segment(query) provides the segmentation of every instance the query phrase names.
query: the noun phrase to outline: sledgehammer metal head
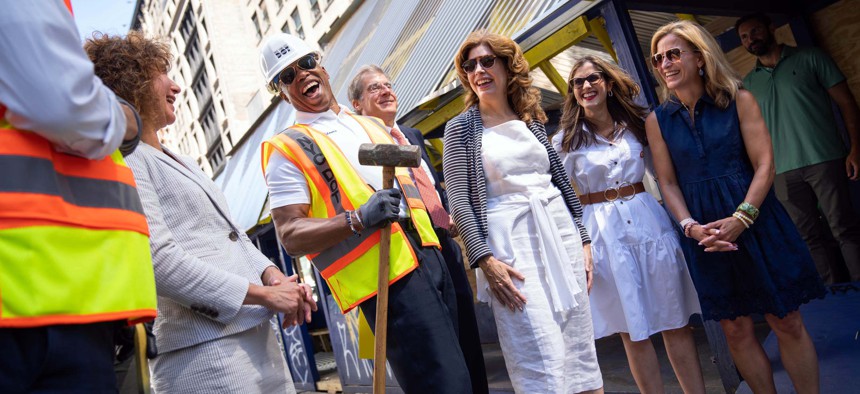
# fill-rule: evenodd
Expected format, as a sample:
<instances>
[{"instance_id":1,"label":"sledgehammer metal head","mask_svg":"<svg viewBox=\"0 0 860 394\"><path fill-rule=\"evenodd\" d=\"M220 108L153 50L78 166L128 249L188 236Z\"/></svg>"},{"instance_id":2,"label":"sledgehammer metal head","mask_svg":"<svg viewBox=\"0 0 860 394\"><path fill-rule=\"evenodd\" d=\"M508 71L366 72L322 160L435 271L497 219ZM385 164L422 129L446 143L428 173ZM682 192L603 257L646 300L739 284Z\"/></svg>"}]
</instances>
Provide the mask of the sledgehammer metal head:
<instances>
[{"instance_id":1,"label":"sledgehammer metal head","mask_svg":"<svg viewBox=\"0 0 860 394\"><path fill-rule=\"evenodd\" d=\"M416 167L420 166L421 157L420 148L415 145L377 144L361 144L358 153L359 163L363 165L390 167Z\"/></svg>"}]
</instances>

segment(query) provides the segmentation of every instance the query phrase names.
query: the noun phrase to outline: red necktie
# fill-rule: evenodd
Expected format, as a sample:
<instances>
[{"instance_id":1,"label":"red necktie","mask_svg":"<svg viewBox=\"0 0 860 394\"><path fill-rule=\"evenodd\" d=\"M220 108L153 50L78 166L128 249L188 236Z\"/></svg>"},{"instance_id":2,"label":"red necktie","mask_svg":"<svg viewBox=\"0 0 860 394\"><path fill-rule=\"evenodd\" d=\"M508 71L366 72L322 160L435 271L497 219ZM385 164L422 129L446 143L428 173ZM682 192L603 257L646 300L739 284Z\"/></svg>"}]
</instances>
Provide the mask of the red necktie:
<instances>
[{"instance_id":1,"label":"red necktie","mask_svg":"<svg viewBox=\"0 0 860 394\"><path fill-rule=\"evenodd\" d=\"M419 192L429 215L433 223L437 227L448 230L450 217L443 207L430 179L421 166L414 168L409 168L412 174ZM397 128L392 128L390 132L392 136L399 145L411 145L405 137Z\"/></svg>"}]
</instances>

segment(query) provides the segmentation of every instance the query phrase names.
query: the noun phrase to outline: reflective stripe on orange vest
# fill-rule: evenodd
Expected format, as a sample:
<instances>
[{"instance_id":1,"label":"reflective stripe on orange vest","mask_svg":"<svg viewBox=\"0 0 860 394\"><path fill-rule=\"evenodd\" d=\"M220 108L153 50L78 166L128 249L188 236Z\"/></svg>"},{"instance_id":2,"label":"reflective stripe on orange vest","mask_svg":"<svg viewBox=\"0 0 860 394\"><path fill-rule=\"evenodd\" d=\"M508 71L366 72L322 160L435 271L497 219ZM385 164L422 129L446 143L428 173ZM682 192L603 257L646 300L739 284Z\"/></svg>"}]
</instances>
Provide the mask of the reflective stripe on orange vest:
<instances>
[{"instance_id":1,"label":"reflective stripe on orange vest","mask_svg":"<svg viewBox=\"0 0 860 394\"><path fill-rule=\"evenodd\" d=\"M119 164L111 156L97 161L57 152L49 141L33 133L4 127L0 131L0 165L10 176L0 177L0 220L0 228L42 224L49 225L66 225L102 229L117 229L134 231L148 235L145 216L135 186L132 172L121 160Z\"/></svg>"}]
</instances>

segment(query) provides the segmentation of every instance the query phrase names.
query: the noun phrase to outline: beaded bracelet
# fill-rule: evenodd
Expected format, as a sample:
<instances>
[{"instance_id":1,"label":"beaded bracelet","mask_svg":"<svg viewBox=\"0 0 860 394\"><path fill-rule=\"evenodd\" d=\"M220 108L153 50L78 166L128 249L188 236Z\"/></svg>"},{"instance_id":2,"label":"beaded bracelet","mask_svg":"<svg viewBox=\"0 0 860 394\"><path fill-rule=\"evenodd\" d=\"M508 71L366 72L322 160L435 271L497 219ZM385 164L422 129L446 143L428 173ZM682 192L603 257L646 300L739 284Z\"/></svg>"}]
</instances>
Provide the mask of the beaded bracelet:
<instances>
[{"instance_id":1,"label":"beaded bracelet","mask_svg":"<svg viewBox=\"0 0 860 394\"><path fill-rule=\"evenodd\" d=\"M687 218L682 220L679 224L682 229L686 229L687 226L692 223L696 223L698 222L690 217Z\"/></svg>"},{"instance_id":2,"label":"beaded bracelet","mask_svg":"<svg viewBox=\"0 0 860 394\"><path fill-rule=\"evenodd\" d=\"M753 223L753 222L750 218L746 217L743 213L739 212L735 212L731 216L738 220L748 229Z\"/></svg>"},{"instance_id":3,"label":"beaded bracelet","mask_svg":"<svg viewBox=\"0 0 860 394\"><path fill-rule=\"evenodd\" d=\"M346 221L350 229L355 236L360 236L360 234L356 229L353 224L352 217L352 212L354 211L346 211L345 214Z\"/></svg>"},{"instance_id":4,"label":"beaded bracelet","mask_svg":"<svg viewBox=\"0 0 860 394\"><path fill-rule=\"evenodd\" d=\"M691 231L693 226L700 224L696 221L691 219L691 221L687 222L684 226L683 228L684 234L687 238L692 238Z\"/></svg>"}]
</instances>

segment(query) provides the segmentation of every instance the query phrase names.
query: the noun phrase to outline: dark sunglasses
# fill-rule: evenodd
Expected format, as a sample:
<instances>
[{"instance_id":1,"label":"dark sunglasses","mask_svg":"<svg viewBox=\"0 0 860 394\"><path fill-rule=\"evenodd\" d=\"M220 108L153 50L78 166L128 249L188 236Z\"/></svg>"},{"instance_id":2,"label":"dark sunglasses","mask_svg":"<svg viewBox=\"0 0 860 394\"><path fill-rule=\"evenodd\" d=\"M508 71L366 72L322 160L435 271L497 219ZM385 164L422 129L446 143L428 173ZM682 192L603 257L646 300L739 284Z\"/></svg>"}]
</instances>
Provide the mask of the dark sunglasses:
<instances>
[{"instance_id":1,"label":"dark sunglasses","mask_svg":"<svg viewBox=\"0 0 860 394\"><path fill-rule=\"evenodd\" d=\"M494 66L497 57L493 55L487 55L476 58L470 59L463 62L461 66L466 73L472 73L476 70L478 61L484 70L488 69Z\"/></svg>"},{"instance_id":2,"label":"dark sunglasses","mask_svg":"<svg viewBox=\"0 0 860 394\"><path fill-rule=\"evenodd\" d=\"M602 73L600 72L595 72L584 77L580 78L572 78L569 82L574 88L578 89L583 87L586 80L591 86L603 80Z\"/></svg>"},{"instance_id":3,"label":"dark sunglasses","mask_svg":"<svg viewBox=\"0 0 860 394\"><path fill-rule=\"evenodd\" d=\"M302 57L297 60L296 65L303 70L311 70L316 68L318 63L318 54L312 53ZM286 85L291 84L295 79L297 72L294 67L291 65L281 71L275 83L276 87L279 80Z\"/></svg>"},{"instance_id":4,"label":"dark sunglasses","mask_svg":"<svg viewBox=\"0 0 860 394\"><path fill-rule=\"evenodd\" d=\"M657 53L652 56L651 61L653 67L656 68L663 64L665 58L674 63L680 59L682 53L689 52L697 52L695 51L686 51L679 48L672 48L662 53Z\"/></svg>"}]
</instances>

